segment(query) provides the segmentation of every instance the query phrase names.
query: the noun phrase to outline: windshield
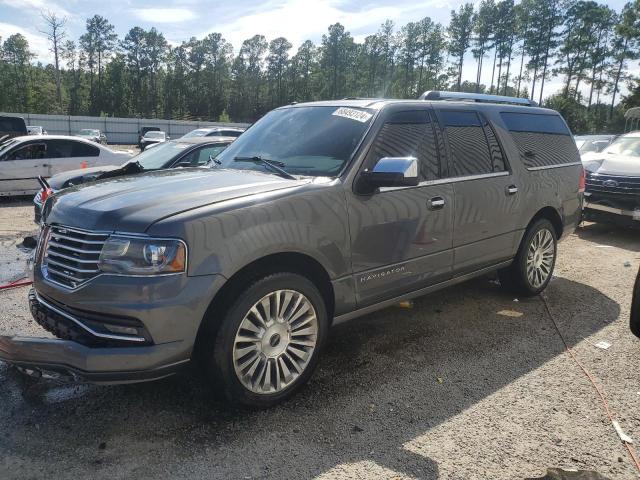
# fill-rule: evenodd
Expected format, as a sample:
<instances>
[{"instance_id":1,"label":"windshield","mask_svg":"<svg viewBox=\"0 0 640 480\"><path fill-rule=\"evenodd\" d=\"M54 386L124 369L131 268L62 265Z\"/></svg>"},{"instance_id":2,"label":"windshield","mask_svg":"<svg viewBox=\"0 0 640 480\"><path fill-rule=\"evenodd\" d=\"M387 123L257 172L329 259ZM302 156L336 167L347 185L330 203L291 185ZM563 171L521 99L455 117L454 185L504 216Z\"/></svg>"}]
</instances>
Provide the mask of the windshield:
<instances>
[{"instance_id":1,"label":"windshield","mask_svg":"<svg viewBox=\"0 0 640 480\"><path fill-rule=\"evenodd\" d=\"M624 156L640 157L640 137L623 137L616 140L603 151L603 152L607 154L626 155Z\"/></svg>"},{"instance_id":2,"label":"windshield","mask_svg":"<svg viewBox=\"0 0 640 480\"><path fill-rule=\"evenodd\" d=\"M99 131L98 130L90 129L82 129L81 131L80 129L79 135L89 136L94 135L98 135L99 133Z\"/></svg>"},{"instance_id":3,"label":"windshield","mask_svg":"<svg viewBox=\"0 0 640 480\"><path fill-rule=\"evenodd\" d=\"M191 145L183 143L165 142L150 149L142 152L133 158L133 161L137 161L142 166L144 170L152 170L162 168L176 157L184 152Z\"/></svg>"},{"instance_id":4,"label":"windshield","mask_svg":"<svg viewBox=\"0 0 640 480\"><path fill-rule=\"evenodd\" d=\"M3 154L15 145L19 143L19 141L15 139L9 139L2 142L0 144L0 156Z\"/></svg>"},{"instance_id":5,"label":"windshield","mask_svg":"<svg viewBox=\"0 0 640 480\"><path fill-rule=\"evenodd\" d=\"M211 130L207 129L196 129L184 135L182 138L201 137L203 137L207 135Z\"/></svg>"},{"instance_id":6,"label":"windshield","mask_svg":"<svg viewBox=\"0 0 640 480\"><path fill-rule=\"evenodd\" d=\"M224 168L259 170L273 172L261 162L236 161L235 159L256 157L275 162L288 173L295 175L326 176L336 176L350 159L371 121L374 111L360 108L312 106L308 107L291 107L275 110L269 113L234 141L218 158Z\"/></svg>"},{"instance_id":7,"label":"windshield","mask_svg":"<svg viewBox=\"0 0 640 480\"><path fill-rule=\"evenodd\" d=\"M159 139L163 139L165 135L164 132L152 131L151 132L147 132L145 135L146 138Z\"/></svg>"}]
</instances>

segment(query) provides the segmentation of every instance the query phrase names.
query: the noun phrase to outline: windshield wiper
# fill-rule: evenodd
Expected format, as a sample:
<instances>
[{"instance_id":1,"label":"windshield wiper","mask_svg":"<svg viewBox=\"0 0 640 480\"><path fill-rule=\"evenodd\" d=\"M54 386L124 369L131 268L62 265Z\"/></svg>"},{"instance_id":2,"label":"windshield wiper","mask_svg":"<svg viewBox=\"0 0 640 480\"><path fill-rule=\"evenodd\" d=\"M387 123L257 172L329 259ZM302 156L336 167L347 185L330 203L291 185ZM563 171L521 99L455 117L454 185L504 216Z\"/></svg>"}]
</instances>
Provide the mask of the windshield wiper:
<instances>
[{"instance_id":1,"label":"windshield wiper","mask_svg":"<svg viewBox=\"0 0 640 480\"><path fill-rule=\"evenodd\" d=\"M258 163L262 164L266 166L284 178L296 180L296 177L295 177L282 168L285 164L281 162L270 160L265 159L259 156L255 156L245 157L239 156L234 158L234 161L241 162L245 162Z\"/></svg>"}]
</instances>

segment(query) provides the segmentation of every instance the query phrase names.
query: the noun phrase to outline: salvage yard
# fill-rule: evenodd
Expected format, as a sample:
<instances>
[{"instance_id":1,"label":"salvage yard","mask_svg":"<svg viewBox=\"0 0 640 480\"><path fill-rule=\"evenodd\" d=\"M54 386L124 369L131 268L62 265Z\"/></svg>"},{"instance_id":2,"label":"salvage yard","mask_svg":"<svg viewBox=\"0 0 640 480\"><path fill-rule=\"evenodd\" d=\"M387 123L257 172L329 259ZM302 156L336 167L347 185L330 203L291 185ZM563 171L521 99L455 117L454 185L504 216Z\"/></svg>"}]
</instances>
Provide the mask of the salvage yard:
<instances>
[{"instance_id":1,"label":"salvage yard","mask_svg":"<svg viewBox=\"0 0 640 480\"><path fill-rule=\"evenodd\" d=\"M196 371L154 383L119 386L73 386L31 381L0 363L0 478L191 478L337 478L520 479L542 477L550 466L594 470L614 480L639 478L633 462L607 417L598 394L581 369L568 354L541 298L517 299L504 293L492 278L484 278L419 299L410 309L391 308L333 328L327 349L308 387L284 405L265 411L238 410L218 401ZM640 341L631 335L628 325L632 286L640 263L640 232L587 223L561 244L555 277L544 294L558 327L579 361L594 375L625 433L640 442ZM0 200L0 283L19 278L26 254L17 248L24 236L34 231L32 204L27 200ZM28 286L0 292L0 335L22 334L47 335L31 319L26 300ZM611 345L607 350L595 346L603 340Z\"/></svg>"}]
</instances>

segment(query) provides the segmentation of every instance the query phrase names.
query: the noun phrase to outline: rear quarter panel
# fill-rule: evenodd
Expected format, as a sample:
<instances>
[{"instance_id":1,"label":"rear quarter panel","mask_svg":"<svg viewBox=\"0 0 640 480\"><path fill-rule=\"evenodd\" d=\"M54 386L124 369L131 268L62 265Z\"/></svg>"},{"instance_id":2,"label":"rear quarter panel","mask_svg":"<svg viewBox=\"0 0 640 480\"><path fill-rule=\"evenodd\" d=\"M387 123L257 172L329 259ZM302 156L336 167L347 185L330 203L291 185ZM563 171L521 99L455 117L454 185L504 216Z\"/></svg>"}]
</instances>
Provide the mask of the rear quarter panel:
<instances>
[{"instance_id":1,"label":"rear quarter panel","mask_svg":"<svg viewBox=\"0 0 640 480\"><path fill-rule=\"evenodd\" d=\"M573 232L581 218L581 199L582 195L579 191L579 181L582 169L576 149L578 164L557 166L536 170L529 169L524 165L521 153L513 138L500 117L501 108L497 107L486 114L491 120L499 137L517 181L518 193L521 197L521 216L517 224L518 233L514 247L514 255L518 248L524 232L534 216L542 209L546 207L553 207L559 215L564 226L563 236ZM503 109L508 111L509 106Z\"/></svg>"}]
</instances>

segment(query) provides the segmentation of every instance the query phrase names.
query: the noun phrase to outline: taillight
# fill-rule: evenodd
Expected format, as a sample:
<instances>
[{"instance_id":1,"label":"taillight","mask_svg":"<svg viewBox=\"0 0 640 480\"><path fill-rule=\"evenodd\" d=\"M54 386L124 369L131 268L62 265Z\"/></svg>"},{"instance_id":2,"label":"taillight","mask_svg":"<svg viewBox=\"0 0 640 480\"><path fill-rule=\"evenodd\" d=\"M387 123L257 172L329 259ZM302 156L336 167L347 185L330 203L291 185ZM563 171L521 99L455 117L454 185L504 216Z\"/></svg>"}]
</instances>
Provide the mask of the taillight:
<instances>
[{"instance_id":1,"label":"taillight","mask_svg":"<svg viewBox=\"0 0 640 480\"><path fill-rule=\"evenodd\" d=\"M584 193L586 188L586 172L584 168L581 168L581 173L579 181L579 191L580 193Z\"/></svg>"}]
</instances>

